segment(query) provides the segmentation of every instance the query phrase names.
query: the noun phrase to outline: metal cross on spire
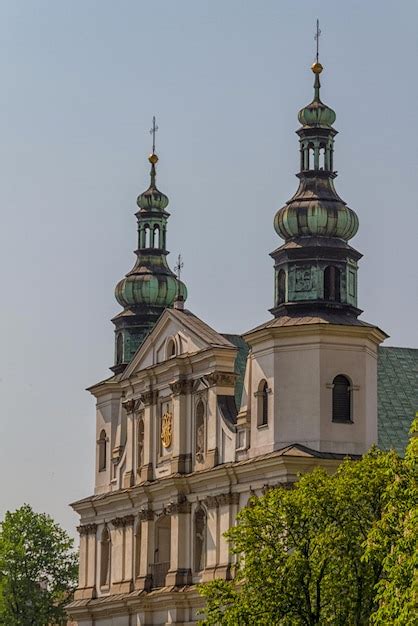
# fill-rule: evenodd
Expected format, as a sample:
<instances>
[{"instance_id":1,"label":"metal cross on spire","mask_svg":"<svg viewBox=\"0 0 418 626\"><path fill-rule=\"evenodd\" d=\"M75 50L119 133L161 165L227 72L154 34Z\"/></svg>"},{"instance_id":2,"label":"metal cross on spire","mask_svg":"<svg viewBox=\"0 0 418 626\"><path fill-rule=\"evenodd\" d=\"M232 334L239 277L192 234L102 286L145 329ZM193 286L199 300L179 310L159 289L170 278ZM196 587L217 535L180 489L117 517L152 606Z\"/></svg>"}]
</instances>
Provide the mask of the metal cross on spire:
<instances>
[{"instance_id":1,"label":"metal cross on spire","mask_svg":"<svg viewBox=\"0 0 418 626\"><path fill-rule=\"evenodd\" d=\"M184 265L184 263L181 254L179 254L178 257L177 261L177 265L175 266L174 270L176 273L178 279L180 282L181 276L181 270L183 269Z\"/></svg>"},{"instance_id":2,"label":"metal cross on spire","mask_svg":"<svg viewBox=\"0 0 418 626\"><path fill-rule=\"evenodd\" d=\"M152 127L149 131L153 138L152 149L152 153L155 154L155 137L156 133L159 129L157 125L156 127L156 118L157 117L153 116L153 123Z\"/></svg>"},{"instance_id":3,"label":"metal cross on spire","mask_svg":"<svg viewBox=\"0 0 418 626\"><path fill-rule=\"evenodd\" d=\"M314 37L314 38L316 42L316 63L319 63L319 40L321 33L321 31L319 27L319 19L317 19L316 24L316 33Z\"/></svg>"}]
</instances>

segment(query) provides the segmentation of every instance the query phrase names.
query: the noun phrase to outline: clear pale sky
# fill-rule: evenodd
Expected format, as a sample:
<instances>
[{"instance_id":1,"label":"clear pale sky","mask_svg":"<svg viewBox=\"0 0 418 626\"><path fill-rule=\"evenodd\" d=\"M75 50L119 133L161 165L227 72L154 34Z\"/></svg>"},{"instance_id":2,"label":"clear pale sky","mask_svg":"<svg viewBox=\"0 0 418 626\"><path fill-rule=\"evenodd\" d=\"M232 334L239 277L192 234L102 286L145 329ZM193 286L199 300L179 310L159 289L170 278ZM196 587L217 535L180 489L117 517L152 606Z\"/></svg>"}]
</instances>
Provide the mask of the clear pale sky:
<instances>
[{"instance_id":1,"label":"clear pale sky","mask_svg":"<svg viewBox=\"0 0 418 626\"><path fill-rule=\"evenodd\" d=\"M185 262L183 276L189 290L188 308L222 332L243 332L270 318L268 309L273 303L273 268L269 253L281 243L272 226L273 215L296 191L298 162L297 111L312 98L315 18L321 21L322 98L337 112L335 166L339 172L336 189L360 217L360 230L352 244L364 254L359 271L359 306L364 310L363 319L377 324L391 336L387 344L417 347L418 113L418 5L416 1L254 0L71 0L2 0L0 7L0 202L2 213L0 264L2 291L0 389L0 515L27 502L49 513L73 533L77 520L67 503L93 493L95 403L84 388L107 376L113 357L113 315L120 310L113 296L114 285L133 266L136 242L135 197L148 186L149 127L154 113L160 128L157 138L159 188L170 197L168 244L172 268L180 250Z\"/></svg>"}]
</instances>

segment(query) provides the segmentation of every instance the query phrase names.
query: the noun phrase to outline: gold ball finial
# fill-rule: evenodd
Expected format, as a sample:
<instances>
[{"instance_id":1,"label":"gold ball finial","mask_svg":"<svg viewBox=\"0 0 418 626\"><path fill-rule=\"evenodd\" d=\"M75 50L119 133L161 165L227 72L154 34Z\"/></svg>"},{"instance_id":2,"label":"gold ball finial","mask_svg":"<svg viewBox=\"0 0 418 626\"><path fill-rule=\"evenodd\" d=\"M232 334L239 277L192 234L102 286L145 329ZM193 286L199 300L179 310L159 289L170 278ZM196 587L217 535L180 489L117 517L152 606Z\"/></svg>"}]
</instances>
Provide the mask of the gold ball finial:
<instances>
[{"instance_id":1,"label":"gold ball finial","mask_svg":"<svg viewBox=\"0 0 418 626\"><path fill-rule=\"evenodd\" d=\"M158 161L159 160L157 155L154 153L153 153L149 155L148 159L151 164L155 165Z\"/></svg>"},{"instance_id":2,"label":"gold ball finial","mask_svg":"<svg viewBox=\"0 0 418 626\"><path fill-rule=\"evenodd\" d=\"M323 67L322 64L317 61L313 63L313 64L311 67L312 72L315 74L319 74L323 71Z\"/></svg>"}]
</instances>

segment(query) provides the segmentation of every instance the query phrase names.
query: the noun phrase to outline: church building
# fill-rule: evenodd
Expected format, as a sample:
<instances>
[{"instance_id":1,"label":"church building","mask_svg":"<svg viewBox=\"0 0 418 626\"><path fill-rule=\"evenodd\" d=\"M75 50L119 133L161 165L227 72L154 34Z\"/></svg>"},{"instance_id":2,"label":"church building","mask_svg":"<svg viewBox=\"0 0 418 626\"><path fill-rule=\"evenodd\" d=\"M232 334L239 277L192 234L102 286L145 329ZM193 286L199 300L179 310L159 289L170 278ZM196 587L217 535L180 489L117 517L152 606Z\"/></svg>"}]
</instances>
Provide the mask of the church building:
<instances>
[{"instance_id":1,"label":"church building","mask_svg":"<svg viewBox=\"0 0 418 626\"><path fill-rule=\"evenodd\" d=\"M69 616L78 626L191 626L197 623L203 603L195 584L219 578L230 579L234 572L234 558L223 535L250 498L274 486L290 486L301 472L308 472L320 465L332 472L347 454L358 459L373 443L402 450L417 406L416 376L418 349L381 347L387 336L377 325L362 320L358 300L358 265L362 255L349 243L359 228L358 216L338 195L334 186L335 112L320 100L321 63L312 65L314 76L314 99L298 113L300 165L297 193L275 214L274 227L282 242L271 254L274 264L274 298L268 321L242 335L222 334L186 308L187 288L167 263L168 197L158 189L156 180L157 156L154 148L150 158L150 187L137 198L138 245L134 267L116 286L116 298L122 309L112 320L115 328L115 353L111 376L88 389L96 399L95 486L93 495L71 504L80 517L79 583L74 600L67 608Z\"/></svg>"}]
</instances>

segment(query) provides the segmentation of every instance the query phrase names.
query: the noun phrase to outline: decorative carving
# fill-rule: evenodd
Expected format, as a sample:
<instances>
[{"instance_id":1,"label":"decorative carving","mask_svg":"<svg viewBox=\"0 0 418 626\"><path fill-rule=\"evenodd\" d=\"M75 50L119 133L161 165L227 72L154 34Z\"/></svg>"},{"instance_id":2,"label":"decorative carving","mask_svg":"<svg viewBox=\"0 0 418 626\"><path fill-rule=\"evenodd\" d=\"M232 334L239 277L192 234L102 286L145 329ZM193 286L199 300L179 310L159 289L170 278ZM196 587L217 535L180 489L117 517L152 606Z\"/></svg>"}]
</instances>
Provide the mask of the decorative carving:
<instances>
[{"instance_id":1,"label":"decorative carving","mask_svg":"<svg viewBox=\"0 0 418 626\"><path fill-rule=\"evenodd\" d=\"M113 448L112 453L112 462L116 465L119 461L122 455L124 448L124 446L117 446Z\"/></svg>"},{"instance_id":2,"label":"decorative carving","mask_svg":"<svg viewBox=\"0 0 418 626\"><path fill-rule=\"evenodd\" d=\"M171 411L167 411L162 415L161 426L161 438L162 444L164 448L169 448L172 442L172 425L173 417Z\"/></svg>"},{"instance_id":3,"label":"decorative carving","mask_svg":"<svg viewBox=\"0 0 418 626\"><path fill-rule=\"evenodd\" d=\"M77 530L81 536L82 535L96 534L97 528L97 524L93 523L89 523L91 524L86 524L78 526Z\"/></svg>"},{"instance_id":4,"label":"decorative carving","mask_svg":"<svg viewBox=\"0 0 418 626\"><path fill-rule=\"evenodd\" d=\"M158 391L151 390L147 390L147 391L142 394L141 393L140 400L145 406L149 406L155 404L157 400L158 395Z\"/></svg>"},{"instance_id":5,"label":"decorative carving","mask_svg":"<svg viewBox=\"0 0 418 626\"><path fill-rule=\"evenodd\" d=\"M307 268L300 268L296 269L295 276L295 292L306 292L312 290L312 280L311 267Z\"/></svg>"},{"instance_id":6,"label":"decorative carving","mask_svg":"<svg viewBox=\"0 0 418 626\"><path fill-rule=\"evenodd\" d=\"M132 413L136 411L140 403L139 401L134 399L130 399L123 402L122 403L123 408L125 409L127 413Z\"/></svg>"},{"instance_id":7,"label":"decorative carving","mask_svg":"<svg viewBox=\"0 0 418 626\"><path fill-rule=\"evenodd\" d=\"M149 508L144 508L143 510L142 508L138 514L138 517L139 521L152 521L154 518L154 511Z\"/></svg>"},{"instance_id":8,"label":"decorative carving","mask_svg":"<svg viewBox=\"0 0 418 626\"><path fill-rule=\"evenodd\" d=\"M193 380L180 379L171 383L170 384L170 388L174 396L175 395L184 395L189 393L193 390L194 382Z\"/></svg>"},{"instance_id":9,"label":"decorative carving","mask_svg":"<svg viewBox=\"0 0 418 626\"><path fill-rule=\"evenodd\" d=\"M129 526L134 524L135 516L133 515L126 515L128 516L121 517L117 517L111 520L112 525L116 528L119 528Z\"/></svg>"},{"instance_id":10,"label":"decorative carving","mask_svg":"<svg viewBox=\"0 0 418 626\"><path fill-rule=\"evenodd\" d=\"M215 508L218 506L237 504L239 503L239 493L223 493L225 494L220 494L213 496L207 496L204 501L208 509Z\"/></svg>"},{"instance_id":11,"label":"decorative carving","mask_svg":"<svg viewBox=\"0 0 418 626\"><path fill-rule=\"evenodd\" d=\"M164 514L169 515L183 513L190 513L191 509L191 503L189 502L184 494L179 494L177 499L171 501L168 506L164 508Z\"/></svg>"},{"instance_id":12,"label":"decorative carving","mask_svg":"<svg viewBox=\"0 0 418 626\"><path fill-rule=\"evenodd\" d=\"M207 375L206 378L207 382L212 386L214 385L227 386L234 386L237 376L235 373L225 372L214 372Z\"/></svg>"}]
</instances>

